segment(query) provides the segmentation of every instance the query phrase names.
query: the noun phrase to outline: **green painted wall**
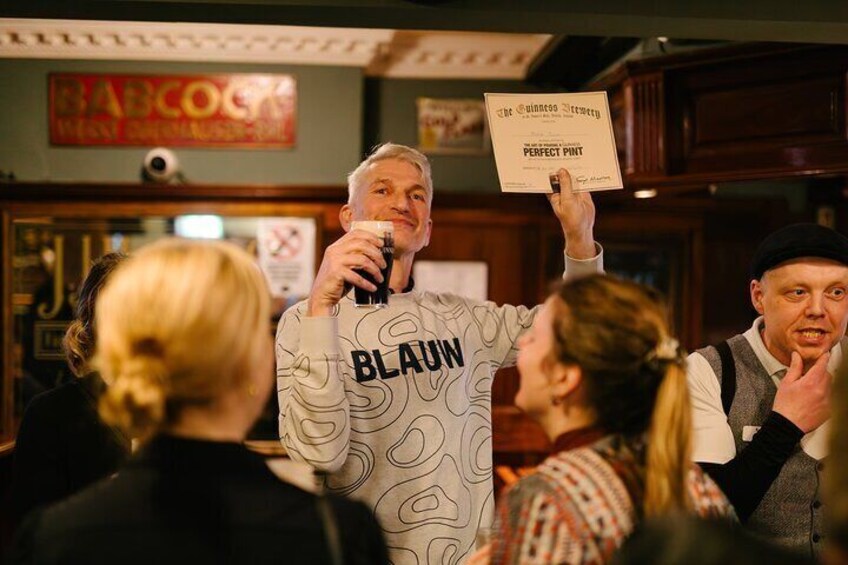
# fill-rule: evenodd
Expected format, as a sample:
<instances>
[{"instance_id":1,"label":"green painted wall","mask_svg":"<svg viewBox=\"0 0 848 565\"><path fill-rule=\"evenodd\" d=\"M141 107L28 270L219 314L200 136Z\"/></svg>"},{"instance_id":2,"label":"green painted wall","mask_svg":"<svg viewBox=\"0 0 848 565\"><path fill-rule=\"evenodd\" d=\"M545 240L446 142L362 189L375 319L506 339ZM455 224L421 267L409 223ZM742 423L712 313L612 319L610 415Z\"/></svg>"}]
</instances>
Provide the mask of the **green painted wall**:
<instances>
[{"instance_id":1,"label":"green painted wall","mask_svg":"<svg viewBox=\"0 0 848 565\"><path fill-rule=\"evenodd\" d=\"M531 86L517 81L427 80L394 79L369 79L367 83L365 131L364 145L366 149L376 144L389 141L415 146L417 142L417 114L416 99L420 97L447 98L482 98L485 92L531 92L539 90ZM464 156L430 155L435 191L456 191L499 192L499 185L493 154L479 156Z\"/></svg>"},{"instance_id":2,"label":"green painted wall","mask_svg":"<svg viewBox=\"0 0 848 565\"><path fill-rule=\"evenodd\" d=\"M134 62L90 61L0 60L0 171L13 171L19 180L48 181L135 182L139 180L142 160L149 147L92 148L50 147L48 137L48 72L166 74L199 74L249 72L294 74L298 82L297 145L293 150L237 150L172 148L178 156L182 170L189 182L216 184L341 184L348 171L355 167L361 154L363 103L363 77L360 69L346 67Z\"/></svg>"},{"instance_id":3,"label":"green painted wall","mask_svg":"<svg viewBox=\"0 0 848 565\"><path fill-rule=\"evenodd\" d=\"M172 147L188 182L214 184L341 184L369 148L378 143L390 141L416 146L416 99L420 97L451 98L482 98L484 92L530 92L535 88L516 81L365 79L360 69L345 67L95 61L0 60L0 171L13 171L19 180L65 182L139 182L142 159L151 147L51 147L48 140L48 73L53 72L152 74L198 74L256 72L293 74L298 82L297 146L291 150L239 150ZM436 190L497 192L499 188L493 155L477 156L431 155Z\"/></svg>"}]
</instances>

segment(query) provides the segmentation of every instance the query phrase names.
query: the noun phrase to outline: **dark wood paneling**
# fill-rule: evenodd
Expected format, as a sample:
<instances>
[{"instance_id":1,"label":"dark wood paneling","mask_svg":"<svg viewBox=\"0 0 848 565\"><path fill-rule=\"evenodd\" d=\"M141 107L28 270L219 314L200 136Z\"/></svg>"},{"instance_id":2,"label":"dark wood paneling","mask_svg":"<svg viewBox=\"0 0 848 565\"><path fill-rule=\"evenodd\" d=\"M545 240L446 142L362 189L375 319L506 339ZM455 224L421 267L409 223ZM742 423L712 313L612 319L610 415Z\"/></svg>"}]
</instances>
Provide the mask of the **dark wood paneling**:
<instances>
[{"instance_id":1,"label":"dark wood paneling","mask_svg":"<svg viewBox=\"0 0 848 565\"><path fill-rule=\"evenodd\" d=\"M661 73L653 73L633 78L630 86L631 92L629 97L632 101L628 114L633 126L627 128L628 134L627 153L628 151L627 171L635 175L646 173L661 174L665 172L664 129L665 118L664 109L664 85Z\"/></svg>"},{"instance_id":2,"label":"dark wood paneling","mask_svg":"<svg viewBox=\"0 0 848 565\"><path fill-rule=\"evenodd\" d=\"M12 282L11 264L13 251L11 247L10 235L11 231L11 220L8 211L2 210L0 214L0 260L2 260L2 273L0 273L0 304L3 310L2 325L2 336L0 336L0 387L0 428L0 453L3 449L3 444L11 440L17 431L14 420L14 407L15 381L9 377L13 374L12 350L13 338L12 314L8 309L6 298L7 294L11 294Z\"/></svg>"},{"instance_id":3,"label":"dark wood paneling","mask_svg":"<svg viewBox=\"0 0 848 565\"><path fill-rule=\"evenodd\" d=\"M513 406L510 398L510 403L504 403L493 406L493 449L495 453L506 455L532 453L542 454L548 452L550 448L550 443L540 426L528 418L517 408ZM498 379L513 385L517 391L518 375L516 369L505 369L498 372Z\"/></svg>"},{"instance_id":4,"label":"dark wood paneling","mask_svg":"<svg viewBox=\"0 0 848 565\"><path fill-rule=\"evenodd\" d=\"M535 291L538 287L539 235L540 218L521 214L510 217L500 213L491 213L433 210L434 227L430 245L417 255L417 259L430 260L482 261L488 265L489 278L488 283L489 299L501 304L506 303L532 305L537 303L540 298Z\"/></svg>"},{"instance_id":5,"label":"dark wood paneling","mask_svg":"<svg viewBox=\"0 0 848 565\"><path fill-rule=\"evenodd\" d=\"M808 80L786 81L780 84L760 85L744 85L731 89L691 93L692 115L691 147L687 151L689 157L705 146L740 142L755 143L760 142L767 148L782 140L789 141L796 137L801 137L810 142L838 142L844 139L844 130L837 102L844 94L842 76L826 76Z\"/></svg>"},{"instance_id":6,"label":"dark wood paneling","mask_svg":"<svg viewBox=\"0 0 848 565\"><path fill-rule=\"evenodd\" d=\"M848 172L848 139L846 135L846 74L848 70L848 46L747 44L624 63L619 68L586 88L609 90L611 100L624 101L624 110L614 115L616 132L624 131L624 160L625 185L632 188L647 187L668 189L690 184Z\"/></svg>"},{"instance_id":7,"label":"dark wood paneling","mask_svg":"<svg viewBox=\"0 0 848 565\"><path fill-rule=\"evenodd\" d=\"M720 209L704 217L703 236L707 250L703 255L704 284L702 289L703 319L701 340L696 347L715 343L747 330L757 315L752 306L749 294L751 260L760 241L773 231L790 223L813 220L810 214L791 213L785 201L725 201ZM848 224L841 225L843 231Z\"/></svg>"},{"instance_id":8,"label":"dark wood paneling","mask_svg":"<svg viewBox=\"0 0 848 565\"><path fill-rule=\"evenodd\" d=\"M608 254L622 244L644 250L668 247L676 258L674 295L678 309L679 332L690 349L717 333L731 334L745 328L750 320L744 290L751 246L775 223L781 223L789 217L757 202L746 205L719 203L708 198L661 198L651 201L636 201L625 191L595 195L598 211L596 231L599 242L608 245ZM434 230L431 245L420 253L419 259L485 261L489 267L489 297L499 303L534 305L546 297L548 280L557 280L562 268L562 234L545 197L494 194L438 194L433 209ZM346 194L342 186L317 189L281 187L150 187L135 185L58 185L12 184L0 191L0 211L9 214L81 216L107 213L116 216L202 212L243 215L287 213L314 215L322 220L322 249L343 234L337 216ZM532 462L547 448L547 440L536 426L512 407L519 377L514 369L499 371L493 387L493 443L500 461ZM4 280L8 277L9 257L6 253Z\"/></svg>"},{"instance_id":9,"label":"dark wood paneling","mask_svg":"<svg viewBox=\"0 0 848 565\"><path fill-rule=\"evenodd\" d=\"M800 78L784 77L781 81L765 85L745 82L720 88L705 88L698 90L684 88L677 90L686 101L682 115L670 115L670 122L682 124L683 145L676 150L675 172L680 174L761 170L813 170L820 167L841 166L848 155L848 142L845 137L844 104L845 97L844 72L833 71L830 75Z\"/></svg>"}]
</instances>

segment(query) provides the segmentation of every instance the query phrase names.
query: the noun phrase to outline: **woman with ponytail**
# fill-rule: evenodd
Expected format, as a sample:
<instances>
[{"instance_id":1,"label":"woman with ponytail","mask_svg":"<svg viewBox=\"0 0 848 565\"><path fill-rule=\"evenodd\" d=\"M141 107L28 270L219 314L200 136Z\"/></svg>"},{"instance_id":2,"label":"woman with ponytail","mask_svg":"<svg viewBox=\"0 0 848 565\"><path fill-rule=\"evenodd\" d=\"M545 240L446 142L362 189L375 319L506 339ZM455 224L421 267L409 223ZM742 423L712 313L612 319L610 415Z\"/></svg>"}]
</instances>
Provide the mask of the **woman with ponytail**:
<instances>
[{"instance_id":1,"label":"woman with ponytail","mask_svg":"<svg viewBox=\"0 0 848 565\"><path fill-rule=\"evenodd\" d=\"M13 458L13 480L11 492L15 515L19 519L32 509L59 501L98 480L113 474L129 453L129 440L118 429L104 424L98 416L98 399L104 387L101 377L91 366L95 345L95 304L99 293L115 269L126 257L119 253L110 253L95 261L80 288L75 317L66 332L63 344L69 366L77 378L38 396L28 405L20 426Z\"/></svg>"},{"instance_id":2,"label":"woman with ponytail","mask_svg":"<svg viewBox=\"0 0 848 565\"><path fill-rule=\"evenodd\" d=\"M277 479L262 457L245 448L243 441L269 399L274 383L269 294L263 275L249 255L230 243L165 239L144 248L122 265L102 292L97 305L98 340L94 364L109 385L99 403L103 419L139 441L140 446L114 478L86 490L64 503L35 514L22 526L13 557L16 563L146 564L151 563L386 563L386 555L378 525L366 506L335 497L320 497Z\"/></svg>"},{"instance_id":3,"label":"woman with ponytail","mask_svg":"<svg viewBox=\"0 0 848 565\"><path fill-rule=\"evenodd\" d=\"M663 306L656 293L643 286L604 275L595 275L566 282L545 303L532 328L519 342L518 368L521 379L515 404L540 425L551 440L555 451L531 476L523 478L506 491L499 504L491 560L495 563L598 563L607 562L640 520L677 513L691 513L706 517L733 516L733 510L717 486L690 461L690 408L684 369L684 354L670 333ZM485 550L476 556L484 562Z\"/></svg>"}]
</instances>

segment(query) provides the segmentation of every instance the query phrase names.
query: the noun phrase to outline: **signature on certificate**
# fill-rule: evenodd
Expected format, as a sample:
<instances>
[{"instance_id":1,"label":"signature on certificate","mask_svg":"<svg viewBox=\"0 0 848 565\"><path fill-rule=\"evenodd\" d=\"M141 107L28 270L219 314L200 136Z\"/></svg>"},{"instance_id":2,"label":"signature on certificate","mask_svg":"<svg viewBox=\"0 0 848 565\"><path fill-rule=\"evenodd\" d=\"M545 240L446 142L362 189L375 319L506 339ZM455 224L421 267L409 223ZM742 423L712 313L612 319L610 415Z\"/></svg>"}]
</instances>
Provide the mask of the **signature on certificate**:
<instances>
[{"instance_id":1,"label":"signature on certificate","mask_svg":"<svg viewBox=\"0 0 848 565\"><path fill-rule=\"evenodd\" d=\"M593 182L607 182L611 180L611 175L592 176L582 175L578 175L576 180L580 183Z\"/></svg>"}]
</instances>

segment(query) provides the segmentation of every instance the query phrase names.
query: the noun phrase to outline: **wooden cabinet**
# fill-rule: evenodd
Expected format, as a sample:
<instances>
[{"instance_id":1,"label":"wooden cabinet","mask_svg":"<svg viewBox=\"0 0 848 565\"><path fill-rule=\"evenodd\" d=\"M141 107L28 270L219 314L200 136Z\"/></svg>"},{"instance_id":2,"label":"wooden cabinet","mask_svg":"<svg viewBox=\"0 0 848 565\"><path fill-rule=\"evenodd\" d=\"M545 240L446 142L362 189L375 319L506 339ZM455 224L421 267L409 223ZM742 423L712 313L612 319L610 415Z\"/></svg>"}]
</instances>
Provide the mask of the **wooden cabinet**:
<instances>
[{"instance_id":1,"label":"wooden cabinet","mask_svg":"<svg viewBox=\"0 0 848 565\"><path fill-rule=\"evenodd\" d=\"M837 45L740 44L682 54L626 62L605 77L588 86L586 90L608 90L615 124L616 138L628 187L674 187L740 180L848 172L848 136L846 132L846 73L848 69L848 47Z\"/></svg>"}]
</instances>

